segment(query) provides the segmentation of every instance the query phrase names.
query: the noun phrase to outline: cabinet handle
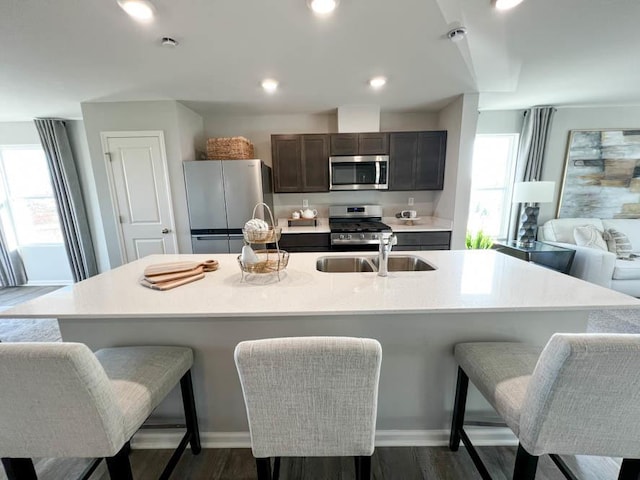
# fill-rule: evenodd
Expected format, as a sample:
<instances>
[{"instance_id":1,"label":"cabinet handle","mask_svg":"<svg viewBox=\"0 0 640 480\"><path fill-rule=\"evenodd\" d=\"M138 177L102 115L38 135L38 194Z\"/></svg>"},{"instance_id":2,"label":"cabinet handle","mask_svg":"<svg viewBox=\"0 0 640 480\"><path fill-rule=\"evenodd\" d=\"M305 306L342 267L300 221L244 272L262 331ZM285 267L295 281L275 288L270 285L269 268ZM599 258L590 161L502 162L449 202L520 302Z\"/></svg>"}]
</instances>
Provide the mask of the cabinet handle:
<instances>
[{"instance_id":1,"label":"cabinet handle","mask_svg":"<svg viewBox=\"0 0 640 480\"><path fill-rule=\"evenodd\" d=\"M161 232L163 234L167 234L171 232L171 230L167 228L163 228Z\"/></svg>"}]
</instances>

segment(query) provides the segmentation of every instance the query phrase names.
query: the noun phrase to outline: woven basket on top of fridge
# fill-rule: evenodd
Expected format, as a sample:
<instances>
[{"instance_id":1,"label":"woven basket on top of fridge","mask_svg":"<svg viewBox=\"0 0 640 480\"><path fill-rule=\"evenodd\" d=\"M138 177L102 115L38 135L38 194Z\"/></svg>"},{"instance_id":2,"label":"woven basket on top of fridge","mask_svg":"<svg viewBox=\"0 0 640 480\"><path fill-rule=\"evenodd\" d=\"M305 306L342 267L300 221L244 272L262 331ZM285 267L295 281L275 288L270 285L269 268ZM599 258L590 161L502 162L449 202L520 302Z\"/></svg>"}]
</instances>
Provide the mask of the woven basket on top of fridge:
<instances>
[{"instance_id":1,"label":"woven basket on top of fridge","mask_svg":"<svg viewBox=\"0 0 640 480\"><path fill-rule=\"evenodd\" d=\"M254 146L249 140L240 136L238 137L214 138L207 139L207 159L214 160L218 160L229 159L233 160L238 159L254 159Z\"/></svg>"}]
</instances>

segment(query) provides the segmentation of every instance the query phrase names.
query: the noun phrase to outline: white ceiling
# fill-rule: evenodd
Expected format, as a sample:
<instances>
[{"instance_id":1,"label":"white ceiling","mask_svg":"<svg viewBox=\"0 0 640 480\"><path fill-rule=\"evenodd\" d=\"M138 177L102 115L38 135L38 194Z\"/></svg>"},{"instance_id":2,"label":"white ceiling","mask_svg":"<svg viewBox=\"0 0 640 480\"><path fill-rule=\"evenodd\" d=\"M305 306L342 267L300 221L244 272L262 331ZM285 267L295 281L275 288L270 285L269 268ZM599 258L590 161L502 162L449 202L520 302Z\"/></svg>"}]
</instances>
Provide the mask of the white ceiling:
<instances>
[{"instance_id":1,"label":"white ceiling","mask_svg":"<svg viewBox=\"0 0 640 480\"><path fill-rule=\"evenodd\" d=\"M80 117L80 101L177 99L201 112L288 113L328 111L345 104L378 104L383 111L436 111L460 93L480 92L481 109L521 108L542 104L565 105L640 105L640 63L638 56L637 22L640 17L639 0L527 0L513 11L497 13L486 0L343 0L332 18L315 19L303 0L153 0L157 19L147 26L134 22L118 7L115 0L1 0L0 11L0 121L29 120L37 116ZM454 45L444 35L452 26L462 24L469 29L468 39ZM276 95L268 96L259 86L264 77L276 77L282 84ZM369 77L385 74L390 80L382 92L374 92L366 85ZM176 49L160 47L161 36L173 36L181 43Z\"/></svg>"}]
</instances>

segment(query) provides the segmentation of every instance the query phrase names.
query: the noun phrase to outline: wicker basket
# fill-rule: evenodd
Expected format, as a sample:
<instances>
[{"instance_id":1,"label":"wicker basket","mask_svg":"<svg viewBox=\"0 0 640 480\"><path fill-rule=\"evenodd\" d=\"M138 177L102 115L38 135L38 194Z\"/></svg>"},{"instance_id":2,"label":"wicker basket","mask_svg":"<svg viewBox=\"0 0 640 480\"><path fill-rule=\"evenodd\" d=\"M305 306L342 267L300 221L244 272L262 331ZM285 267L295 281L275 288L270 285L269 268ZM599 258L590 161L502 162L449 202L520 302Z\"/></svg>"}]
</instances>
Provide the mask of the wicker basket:
<instances>
[{"instance_id":1,"label":"wicker basket","mask_svg":"<svg viewBox=\"0 0 640 480\"><path fill-rule=\"evenodd\" d=\"M269 249L271 250L256 250L255 253L259 259L258 262L252 263L243 263L240 256L237 257L238 262L242 271L248 273L256 273L261 274L278 272L285 269L287 266L289 258L289 253L283 250Z\"/></svg>"},{"instance_id":2,"label":"wicker basket","mask_svg":"<svg viewBox=\"0 0 640 480\"><path fill-rule=\"evenodd\" d=\"M243 229L243 234L246 242L251 243L275 243L279 241L281 237L281 227L270 227L270 230L250 231Z\"/></svg>"},{"instance_id":3,"label":"wicker basket","mask_svg":"<svg viewBox=\"0 0 640 480\"><path fill-rule=\"evenodd\" d=\"M207 159L214 160L219 160L228 159L232 160L239 159L254 159L254 146L249 140L243 137L229 137L227 138L210 138L207 142Z\"/></svg>"}]
</instances>

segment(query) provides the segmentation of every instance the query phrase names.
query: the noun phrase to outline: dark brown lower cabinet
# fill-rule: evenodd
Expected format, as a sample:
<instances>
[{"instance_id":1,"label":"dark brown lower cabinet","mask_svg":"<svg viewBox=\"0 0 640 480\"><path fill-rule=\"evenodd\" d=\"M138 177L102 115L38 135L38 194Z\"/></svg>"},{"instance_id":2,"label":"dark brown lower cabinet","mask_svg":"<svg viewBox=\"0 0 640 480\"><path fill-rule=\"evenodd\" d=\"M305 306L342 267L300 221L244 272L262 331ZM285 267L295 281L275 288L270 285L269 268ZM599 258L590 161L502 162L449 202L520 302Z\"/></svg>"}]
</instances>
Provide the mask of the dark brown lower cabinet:
<instances>
[{"instance_id":1,"label":"dark brown lower cabinet","mask_svg":"<svg viewBox=\"0 0 640 480\"><path fill-rule=\"evenodd\" d=\"M436 232L402 232L396 233L398 241L397 245L393 247L393 251L429 250L450 250L451 232L447 231L438 231Z\"/></svg>"},{"instance_id":2,"label":"dark brown lower cabinet","mask_svg":"<svg viewBox=\"0 0 640 480\"><path fill-rule=\"evenodd\" d=\"M326 252L330 251L330 233L296 233L294 234L283 234L279 242L280 248L290 253L299 252Z\"/></svg>"},{"instance_id":3,"label":"dark brown lower cabinet","mask_svg":"<svg viewBox=\"0 0 640 480\"><path fill-rule=\"evenodd\" d=\"M396 233L398 240L397 245L393 247L392 251L446 250L450 249L450 245L451 233L447 231L439 231L435 232L406 232ZM279 247L284 250L291 253L300 252L327 252L331 251L330 238L330 233L295 233L293 234L283 234L279 242ZM374 250L365 254L375 254ZM269 248L275 248L275 245L270 245Z\"/></svg>"}]
</instances>

